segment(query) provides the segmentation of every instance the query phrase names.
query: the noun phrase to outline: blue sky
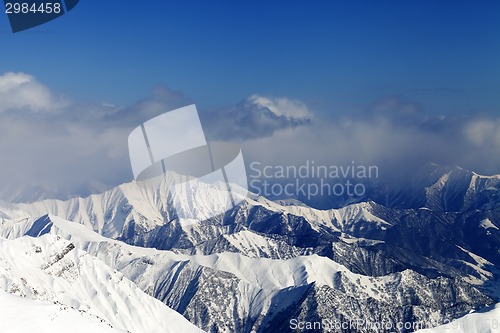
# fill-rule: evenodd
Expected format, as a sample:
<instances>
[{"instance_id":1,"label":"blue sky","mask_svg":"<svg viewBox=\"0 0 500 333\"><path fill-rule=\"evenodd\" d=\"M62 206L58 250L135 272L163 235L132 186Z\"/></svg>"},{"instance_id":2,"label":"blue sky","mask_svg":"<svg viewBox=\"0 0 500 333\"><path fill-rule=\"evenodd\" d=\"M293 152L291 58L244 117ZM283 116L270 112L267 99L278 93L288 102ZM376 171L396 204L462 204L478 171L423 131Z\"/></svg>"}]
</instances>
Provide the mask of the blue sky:
<instances>
[{"instance_id":1,"label":"blue sky","mask_svg":"<svg viewBox=\"0 0 500 333\"><path fill-rule=\"evenodd\" d=\"M73 186L73 191L89 181L115 185L132 179L127 143L129 132L146 120L180 106L196 103L208 137L241 142L247 163L258 161L266 165L303 164L307 159L326 164L378 164L381 176L411 171L429 162L459 166L485 174L500 174L500 1L494 1L260 1L156 1L82 0L76 8L58 19L30 30L12 34L5 15L0 15L0 166L0 184L14 179L46 187Z\"/></svg>"},{"instance_id":2,"label":"blue sky","mask_svg":"<svg viewBox=\"0 0 500 333\"><path fill-rule=\"evenodd\" d=\"M156 84L163 84L189 96L200 105L212 107L234 103L254 93L300 99L327 113L349 112L353 105L370 103L385 96L397 94L421 104L426 111L433 114L478 112L493 113L498 110L500 91L500 1L346 1L274 1L150 1L84 0L73 11L59 19L28 31L15 34L10 33L6 16L0 18L2 50L0 72L21 71L29 73L52 88L77 100L104 101L120 105L127 105L147 96Z\"/></svg>"}]
</instances>

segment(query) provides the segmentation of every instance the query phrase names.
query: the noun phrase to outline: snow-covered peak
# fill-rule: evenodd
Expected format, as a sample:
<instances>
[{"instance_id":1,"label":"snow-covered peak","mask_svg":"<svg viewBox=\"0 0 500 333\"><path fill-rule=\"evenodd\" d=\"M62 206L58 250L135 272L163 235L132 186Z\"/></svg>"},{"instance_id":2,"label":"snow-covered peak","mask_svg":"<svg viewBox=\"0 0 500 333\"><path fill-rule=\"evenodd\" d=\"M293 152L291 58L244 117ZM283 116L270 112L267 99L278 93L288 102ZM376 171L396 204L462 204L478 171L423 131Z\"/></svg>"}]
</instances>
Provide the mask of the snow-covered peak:
<instances>
[{"instance_id":1,"label":"snow-covered peak","mask_svg":"<svg viewBox=\"0 0 500 333\"><path fill-rule=\"evenodd\" d=\"M57 303L45 301L40 301L7 293L0 289L0 300L1 328L2 332L29 333L35 332L42 333L65 333L69 331L73 333L125 333L125 331L114 328L103 319L89 314L71 307Z\"/></svg>"},{"instance_id":2,"label":"snow-covered peak","mask_svg":"<svg viewBox=\"0 0 500 333\"><path fill-rule=\"evenodd\" d=\"M25 236L14 240L0 239L0 251L3 255L0 259L0 289L10 293L34 299L49 301L55 301L67 306L83 311L103 319L115 327L132 333L155 332L201 332L180 315L159 301L147 295L132 282L97 258L78 248L72 243L57 236L47 234L36 238Z\"/></svg>"}]
</instances>

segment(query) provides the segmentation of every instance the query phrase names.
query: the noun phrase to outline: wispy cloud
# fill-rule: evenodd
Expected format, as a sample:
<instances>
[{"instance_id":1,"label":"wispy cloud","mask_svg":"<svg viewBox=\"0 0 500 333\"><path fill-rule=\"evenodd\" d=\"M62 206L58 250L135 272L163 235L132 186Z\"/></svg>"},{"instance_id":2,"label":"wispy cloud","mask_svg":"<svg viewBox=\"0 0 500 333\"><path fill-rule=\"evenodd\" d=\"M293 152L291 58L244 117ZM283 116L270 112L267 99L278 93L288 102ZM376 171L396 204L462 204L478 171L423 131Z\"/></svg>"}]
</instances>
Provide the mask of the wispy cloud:
<instances>
[{"instance_id":1,"label":"wispy cloud","mask_svg":"<svg viewBox=\"0 0 500 333\"><path fill-rule=\"evenodd\" d=\"M405 172L429 162L457 165L486 174L500 173L500 118L470 115L429 116L421 105L397 95L381 98L354 115L332 116L316 113L305 103L284 97L279 98L253 95L235 105L199 111L209 140L230 140L242 143L246 162L258 161L272 165L298 165L309 159L324 164L362 163L379 165L381 175ZM127 146L127 138L131 130L148 119L178 107L193 103L186 95L162 86L156 87L149 96L130 106L115 106L103 103L79 104L54 92L31 76L23 73L8 73L0 76L0 166L0 185L15 180L31 185L41 185L45 187L64 187L76 192L87 182L99 182L115 185L132 179Z\"/></svg>"},{"instance_id":2,"label":"wispy cloud","mask_svg":"<svg viewBox=\"0 0 500 333\"><path fill-rule=\"evenodd\" d=\"M416 169L429 162L451 165L459 165L471 170L487 174L500 174L500 119L474 115L461 115L433 116L426 114L421 106L417 103L405 100L400 96L390 96L374 102L362 111L355 114L336 117L315 116L310 125L276 131L272 136L256 138L245 142L245 149L250 159L259 161L265 164L300 164L307 160L314 160L318 163L329 164L347 164L354 160L358 163L375 164L379 166L382 174L387 176L400 175Z\"/></svg>"},{"instance_id":3,"label":"wispy cloud","mask_svg":"<svg viewBox=\"0 0 500 333\"><path fill-rule=\"evenodd\" d=\"M72 102L69 98L59 95L30 75L22 73L7 73L0 76L0 162L2 169L0 176L0 184L16 182L29 186L41 186L55 192L65 191L74 192L91 183L101 183L115 185L132 179L129 163L127 137L132 129L146 120L187 103L187 99L181 94L161 86L156 87L150 96L132 106L120 107L104 103L80 104Z\"/></svg>"},{"instance_id":4,"label":"wispy cloud","mask_svg":"<svg viewBox=\"0 0 500 333\"><path fill-rule=\"evenodd\" d=\"M33 76L23 73L8 72L0 76L0 112L5 112L11 110L33 112L53 112L67 105L67 101L54 95L49 88L37 81Z\"/></svg>"},{"instance_id":5,"label":"wispy cloud","mask_svg":"<svg viewBox=\"0 0 500 333\"><path fill-rule=\"evenodd\" d=\"M310 125L313 118L313 112L303 103L299 101L282 97L280 98L266 97L259 95L253 95L235 105L224 107L201 113L202 122L206 125L207 133L210 139L221 140L242 141L271 136L277 132L287 129Z\"/></svg>"}]
</instances>

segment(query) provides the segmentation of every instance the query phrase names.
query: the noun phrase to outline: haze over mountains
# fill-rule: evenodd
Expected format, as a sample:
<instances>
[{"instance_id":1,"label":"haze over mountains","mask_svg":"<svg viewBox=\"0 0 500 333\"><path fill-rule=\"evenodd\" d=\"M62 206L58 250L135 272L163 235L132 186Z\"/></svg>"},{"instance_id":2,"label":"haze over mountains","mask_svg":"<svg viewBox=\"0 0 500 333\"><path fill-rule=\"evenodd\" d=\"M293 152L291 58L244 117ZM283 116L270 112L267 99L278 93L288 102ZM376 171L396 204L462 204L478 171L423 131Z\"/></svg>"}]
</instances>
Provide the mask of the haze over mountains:
<instances>
[{"instance_id":1,"label":"haze over mountains","mask_svg":"<svg viewBox=\"0 0 500 333\"><path fill-rule=\"evenodd\" d=\"M0 203L0 233L3 257L0 263L0 287L5 291L35 299L54 301L101 318L115 328L134 332L174 330L179 327L195 331L197 327L206 331L243 332L294 331L292 323L328 321L333 324L350 323L353 331L388 332L403 324L414 329L438 326L489 306L492 314L469 315L460 320L472 333L479 318L495 318L494 304L500 301L498 284L500 260L499 176L486 177L455 167L428 165L406 183L396 187L372 187L367 198L336 209L319 210L289 201L279 203L252 194L234 210L206 221L189 221L177 218L167 195L165 183L125 184L103 193L64 201L53 199L21 204ZM477 332L495 332L493 325L485 326L477 326ZM374 323L386 323L387 330L376 329ZM205 197L215 199L212 193L207 192ZM191 209L187 201L183 209ZM149 320L144 312L153 314Z\"/></svg>"}]
</instances>

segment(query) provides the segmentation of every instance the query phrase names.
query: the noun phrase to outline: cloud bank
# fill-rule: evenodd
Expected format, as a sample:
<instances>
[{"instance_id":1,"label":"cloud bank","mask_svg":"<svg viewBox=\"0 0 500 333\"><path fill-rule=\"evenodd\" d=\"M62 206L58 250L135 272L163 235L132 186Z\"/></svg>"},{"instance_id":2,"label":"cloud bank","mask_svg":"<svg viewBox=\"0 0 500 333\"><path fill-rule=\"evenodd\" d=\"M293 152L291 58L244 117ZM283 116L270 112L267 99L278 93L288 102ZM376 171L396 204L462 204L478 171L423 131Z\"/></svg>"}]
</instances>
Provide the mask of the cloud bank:
<instances>
[{"instance_id":1,"label":"cloud bank","mask_svg":"<svg viewBox=\"0 0 500 333\"><path fill-rule=\"evenodd\" d=\"M235 105L209 110L200 114L201 120L207 130L207 135L209 140L226 140L243 142L249 140L265 137L269 137L285 129L307 126L312 124L313 114L305 104L299 101L286 98L280 98L266 97L258 95L253 95Z\"/></svg>"},{"instance_id":2,"label":"cloud bank","mask_svg":"<svg viewBox=\"0 0 500 333\"><path fill-rule=\"evenodd\" d=\"M12 197L11 192L18 187L29 189L40 187L54 194L85 194L113 185L132 180L128 154L127 139L130 131L139 124L150 118L182 105L187 102L181 94L160 86L156 87L149 97L131 106L121 107L101 103L89 104L78 104L53 92L50 88L36 80L33 76L23 73L6 73L0 76L0 163L2 167L0 175L0 197L8 199Z\"/></svg>"},{"instance_id":3,"label":"cloud bank","mask_svg":"<svg viewBox=\"0 0 500 333\"><path fill-rule=\"evenodd\" d=\"M430 162L460 166L484 174L500 174L500 118L476 115L457 115L439 116L426 114L421 105L397 95L381 98L351 114L317 112L303 102L284 97L252 95L237 104L213 109L199 109L208 140L227 140L242 143L246 164L257 161L265 165L301 165L307 160L326 165L363 164L378 165L382 177L408 172ZM127 137L132 129L152 117L193 102L183 94L161 86L156 87L149 96L131 106L119 107L101 103L79 104L59 95L30 75L22 73L7 73L0 76L0 164L2 168L0 175L0 186L16 182L31 186L40 186L80 195L92 190L89 184L115 185L132 180L127 144Z\"/></svg>"},{"instance_id":4,"label":"cloud bank","mask_svg":"<svg viewBox=\"0 0 500 333\"><path fill-rule=\"evenodd\" d=\"M471 115L433 116L425 114L417 103L405 101L400 97L390 96L353 115L346 115L335 117L316 116L314 121L307 126L284 129L277 132L271 137L259 138L245 142L245 146L252 160L257 160L264 164L294 164L313 159L317 163L328 165L350 164L354 160L357 164L378 165L382 175L387 177L400 176L413 171L430 162L447 165L457 165L484 174L500 174L500 118Z\"/></svg>"},{"instance_id":5,"label":"cloud bank","mask_svg":"<svg viewBox=\"0 0 500 333\"><path fill-rule=\"evenodd\" d=\"M33 76L23 73L18 73L8 72L0 76L0 113L12 110L24 110L30 112L54 112L67 104L62 98L56 97L46 86L38 82Z\"/></svg>"}]
</instances>

